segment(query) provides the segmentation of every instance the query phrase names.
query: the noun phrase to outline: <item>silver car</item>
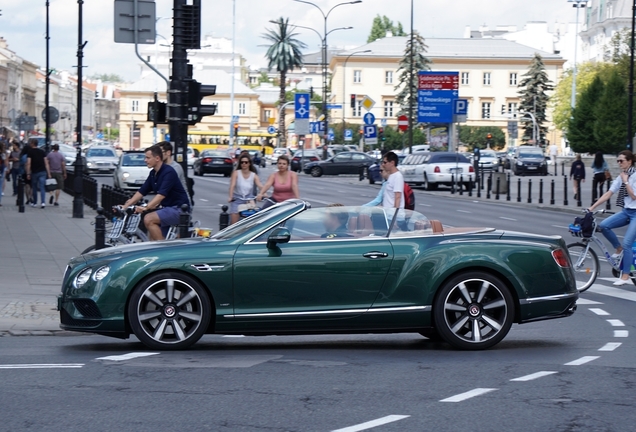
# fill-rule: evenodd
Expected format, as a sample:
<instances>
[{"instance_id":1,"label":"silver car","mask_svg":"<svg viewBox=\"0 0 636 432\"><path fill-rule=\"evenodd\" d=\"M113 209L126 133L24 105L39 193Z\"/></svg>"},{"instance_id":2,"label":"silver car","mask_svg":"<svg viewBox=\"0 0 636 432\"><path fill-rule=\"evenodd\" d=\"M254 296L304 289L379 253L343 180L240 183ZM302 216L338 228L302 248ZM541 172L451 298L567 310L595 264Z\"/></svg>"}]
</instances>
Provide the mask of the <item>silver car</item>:
<instances>
[{"instance_id":1,"label":"silver car","mask_svg":"<svg viewBox=\"0 0 636 432\"><path fill-rule=\"evenodd\" d=\"M144 152L127 152L122 154L118 165L115 171L113 180L114 186L121 189L136 190L146 181L150 170L146 165Z\"/></svg>"},{"instance_id":2,"label":"silver car","mask_svg":"<svg viewBox=\"0 0 636 432\"><path fill-rule=\"evenodd\" d=\"M86 164L88 173L114 173L119 159L114 148L106 146L92 146L86 150Z\"/></svg>"}]
</instances>

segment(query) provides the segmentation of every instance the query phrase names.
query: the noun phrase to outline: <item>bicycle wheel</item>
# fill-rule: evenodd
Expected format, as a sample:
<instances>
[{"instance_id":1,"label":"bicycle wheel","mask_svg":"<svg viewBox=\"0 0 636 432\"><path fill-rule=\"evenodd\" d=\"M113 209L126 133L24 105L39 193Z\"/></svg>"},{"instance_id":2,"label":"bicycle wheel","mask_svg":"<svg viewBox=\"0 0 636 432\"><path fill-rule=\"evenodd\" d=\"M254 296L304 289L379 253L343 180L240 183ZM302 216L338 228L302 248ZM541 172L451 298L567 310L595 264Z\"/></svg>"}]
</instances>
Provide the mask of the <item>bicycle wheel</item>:
<instances>
[{"instance_id":1,"label":"bicycle wheel","mask_svg":"<svg viewBox=\"0 0 636 432\"><path fill-rule=\"evenodd\" d=\"M595 281L599 272L599 260L595 251L590 247L582 243L574 243L567 246L568 251L572 262L578 292L585 292Z\"/></svg>"}]
</instances>

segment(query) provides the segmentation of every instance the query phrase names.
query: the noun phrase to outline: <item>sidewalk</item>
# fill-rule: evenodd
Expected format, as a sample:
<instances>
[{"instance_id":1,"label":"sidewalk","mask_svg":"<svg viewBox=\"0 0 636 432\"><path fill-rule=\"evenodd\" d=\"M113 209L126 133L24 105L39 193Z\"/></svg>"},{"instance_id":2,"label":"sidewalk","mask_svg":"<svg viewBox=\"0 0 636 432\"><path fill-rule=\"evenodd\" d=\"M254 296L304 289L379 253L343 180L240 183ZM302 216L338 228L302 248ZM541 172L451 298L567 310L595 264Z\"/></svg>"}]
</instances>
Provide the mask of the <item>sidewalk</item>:
<instances>
[{"instance_id":1,"label":"sidewalk","mask_svg":"<svg viewBox=\"0 0 636 432\"><path fill-rule=\"evenodd\" d=\"M49 206L48 201L45 210L38 207L25 206L25 212L20 214L11 193L11 185L7 183L0 210L0 291L0 336L13 335L49 335L66 333L59 328L59 314L56 310L56 297L60 291L64 270L70 258L77 255L94 242L94 229L91 223L94 219L95 213L91 208L84 206L84 219L72 219L72 197L64 193L60 194L59 207Z\"/></svg>"}]
</instances>

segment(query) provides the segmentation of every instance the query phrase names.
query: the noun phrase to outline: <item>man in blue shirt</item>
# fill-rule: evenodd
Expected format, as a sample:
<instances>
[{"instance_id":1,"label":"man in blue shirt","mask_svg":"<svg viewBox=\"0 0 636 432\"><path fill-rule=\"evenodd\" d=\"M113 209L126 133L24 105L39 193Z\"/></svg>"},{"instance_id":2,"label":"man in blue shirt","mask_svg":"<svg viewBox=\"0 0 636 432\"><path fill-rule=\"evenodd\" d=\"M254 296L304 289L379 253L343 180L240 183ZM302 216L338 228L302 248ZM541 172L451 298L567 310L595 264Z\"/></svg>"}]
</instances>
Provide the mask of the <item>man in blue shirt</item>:
<instances>
[{"instance_id":1,"label":"man in blue shirt","mask_svg":"<svg viewBox=\"0 0 636 432\"><path fill-rule=\"evenodd\" d=\"M126 207L135 204L146 195L152 192L156 193L155 197L148 203L147 207L136 207L136 213L157 209L158 210L147 214L144 218L144 223L148 231L150 240L163 240L170 226L179 224L180 209L183 204L189 204L188 196L181 183L175 170L169 165L163 163L163 152L160 146L154 145L145 150L145 162L151 170L146 181L136 193L124 204Z\"/></svg>"}]
</instances>

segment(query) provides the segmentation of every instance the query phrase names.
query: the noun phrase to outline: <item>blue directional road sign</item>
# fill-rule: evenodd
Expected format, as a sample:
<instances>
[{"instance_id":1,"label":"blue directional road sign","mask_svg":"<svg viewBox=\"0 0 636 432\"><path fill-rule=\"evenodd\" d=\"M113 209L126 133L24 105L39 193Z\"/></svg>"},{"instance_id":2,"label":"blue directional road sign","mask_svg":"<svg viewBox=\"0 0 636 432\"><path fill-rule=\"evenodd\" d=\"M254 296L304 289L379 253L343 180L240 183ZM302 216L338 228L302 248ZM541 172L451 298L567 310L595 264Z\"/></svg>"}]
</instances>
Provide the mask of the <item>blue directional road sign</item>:
<instances>
[{"instance_id":1,"label":"blue directional road sign","mask_svg":"<svg viewBox=\"0 0 636 432\"><path fill-rule=\"evenodd\" d=\"M309 127L310 125L310 133L318 133L319 131L319 127L318 122L310 122Z\"/></svg>"},{"instance_id":2,"label":"blue directional road sign","mask_svg":"<svg viewBox=\"0 0 636 432\"><path fill-rule=\"evenodd\" d=\"M438 90L418 90L418 122L423 123L449 123L453 122L454 106L458 95L458 91Z\"/></svg>"},{"instance_id":3,"label":"blue directional road sign","mask_svg":"<svg viewBox=\"0 0 636 432\"><path fill-rule=\"evenodd\" d=\"M377 144L377 127L374 125L365 125L363 126L364 130L364 135L365 143L368 144Z\"/></svg>"},{"instance_id":4,"label":"blue directional road sign","mask_svg":"<svg viewBox=\"0 0 636 432\"><path fill-rule=\"evenodd\" d=\"M329 128L328 131L328 138L326 138L330 141L333 141L335 137L333 128Z\"/></svg>"},{"instance_id":5,"label":"blue directional road sign","mask_svg":"<svg viewBox=\"0 0 636 432\"><path fill-rule=\"evenodd\" d=\"M295 102L294 106L295 110L295 119L309 119L309 94L300 93L296 93L294 101Z\"/></svg>"},{"instance_id":6,"label":"blue directional road sign","mask_svg":"<svg viewBox=\"0 0 636 432\"><path fill-rule=\"evenodd\" d=\"M375 121L375 117L371 112L367 112L363 117L363 118L365 125L373 125Z\"/></svg>"},{"instance_id":7,"label":"blue directional road sign","mask_svg":"<svg viewBox=\"0 0 636 432\"><path fill-rule=\"evenodd\" d=\"M276 128L273 126L269 126L267 130L268 133L271 134L275 134L276 132Z\"/></svg>"},{"instance_id":8,"label":"blue directional road sign","mask_svg":"<svg viewBox=\"0 0 636 432\"><path fill-rule=\"evenodd\" d=\"M234 115L233 117L232 115L232 123L234 124L239 122L239 117L238 115Z\"/></svg>"},{"instance_id":9,"label":"blue directional road sign","mask_svg":"<svg viewBox=\"0 0 636 432\"><path fill-rule=\"evenodd\" d=\"M344 132L344 141L352 141L353 133L351 129L345 129Z\"/></svg>"},{"instance_id":10,"label":"blue directional road sign","mask_svg":"<svg viewBox=\"0 0 636 432\"><path fill-rule=\"evenodd\" d=\"M342 109L342 104L327 104L326 108L329 109Z\"/></svg>"},{"instance_id":11,"label":"blue directional road sign","mask_svg":"<svg viewBox=\"0 0 636 432\"><path fill-rule=\"evenodd\" d=\"M388 119L385 118L381 119L381 123L382 127L386 127L387 125L387 120Z\"/></svg>"}]
</instances>

